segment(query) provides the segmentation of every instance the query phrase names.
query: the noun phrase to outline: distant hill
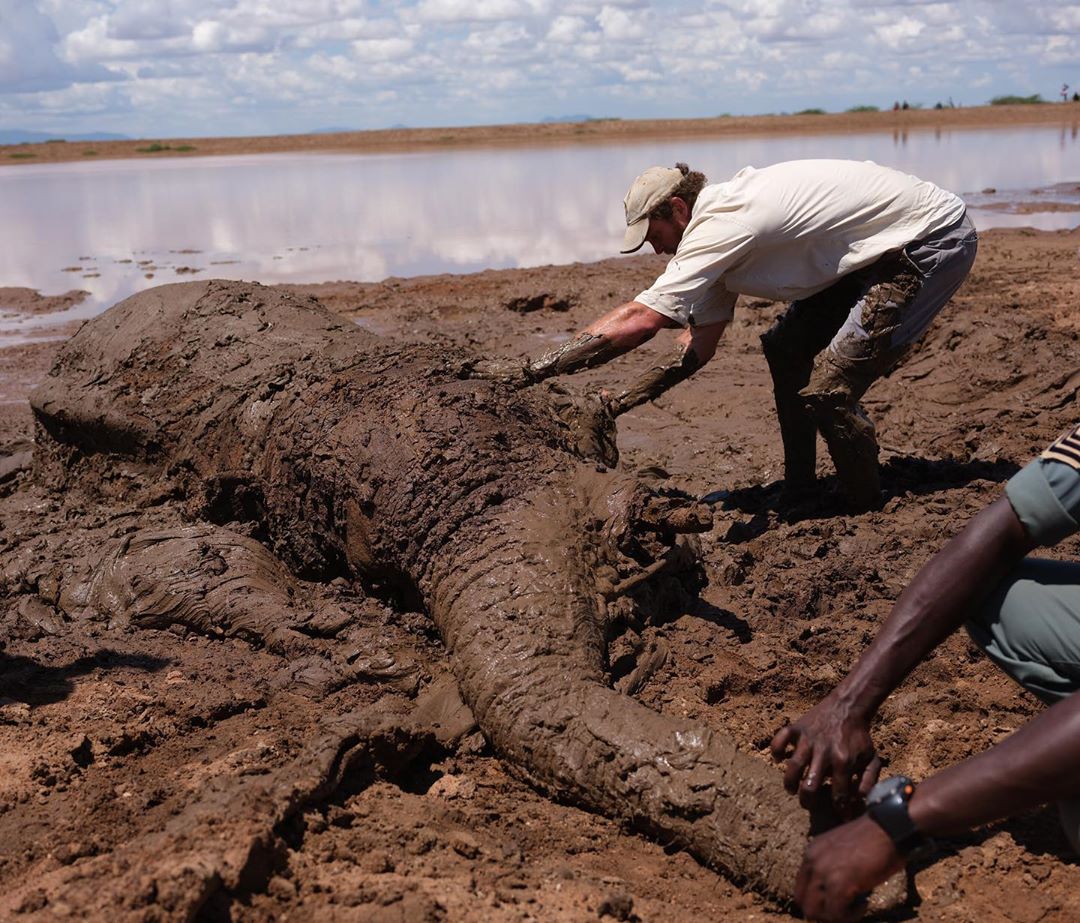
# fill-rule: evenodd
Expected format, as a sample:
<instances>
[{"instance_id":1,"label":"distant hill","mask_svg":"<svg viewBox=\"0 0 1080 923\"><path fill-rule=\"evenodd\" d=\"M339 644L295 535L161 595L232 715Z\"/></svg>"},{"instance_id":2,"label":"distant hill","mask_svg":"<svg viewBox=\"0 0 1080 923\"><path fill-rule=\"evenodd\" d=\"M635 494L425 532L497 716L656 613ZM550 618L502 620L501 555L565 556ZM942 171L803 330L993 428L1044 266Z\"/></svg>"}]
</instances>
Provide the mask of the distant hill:
<instances>
[{"instance_id":1,"label":"distant hill","mask_svg":"<svg viewBox=\"0 0 1080 923\"><path fill-rule=\"evenodd\" d=\"M0 144L12 144L35 143L55 140L80 141L130 140L130 136L121 134L100 132L93 133L73 134L50 133L15 129L0 129Z\"/></svg>"}]
</instances>

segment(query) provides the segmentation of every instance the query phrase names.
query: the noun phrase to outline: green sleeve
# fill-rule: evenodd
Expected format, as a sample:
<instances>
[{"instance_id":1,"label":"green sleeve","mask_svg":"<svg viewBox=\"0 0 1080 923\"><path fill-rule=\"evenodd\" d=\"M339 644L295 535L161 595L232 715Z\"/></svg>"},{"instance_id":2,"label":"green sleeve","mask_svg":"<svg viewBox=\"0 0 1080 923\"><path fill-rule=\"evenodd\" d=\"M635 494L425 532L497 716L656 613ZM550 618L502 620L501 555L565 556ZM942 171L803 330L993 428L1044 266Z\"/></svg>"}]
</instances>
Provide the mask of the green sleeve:
<instances>
[{"instance_id":1,"label":"green sleeve","mask_svg":"<svg viewBox=\"0 0 1080 923\"><path fill-rule=\"evenodd\" d=\"M1080 472L1068 464L1039 457L1035 459L1010 479L1005 488L1006 496L1029 536L1040 545L1049 546L1080 530Z\"/></svg>"}]
</instances>

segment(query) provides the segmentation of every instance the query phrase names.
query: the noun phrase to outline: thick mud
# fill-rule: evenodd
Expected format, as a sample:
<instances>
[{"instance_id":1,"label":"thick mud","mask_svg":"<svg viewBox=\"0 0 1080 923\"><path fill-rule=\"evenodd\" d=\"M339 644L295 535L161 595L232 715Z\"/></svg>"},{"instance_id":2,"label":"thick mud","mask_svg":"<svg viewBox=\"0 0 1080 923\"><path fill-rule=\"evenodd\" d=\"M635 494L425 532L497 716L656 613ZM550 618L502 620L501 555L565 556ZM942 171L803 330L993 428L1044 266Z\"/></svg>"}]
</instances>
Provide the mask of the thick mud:
<instances>
[{"instance_id":1,"label":"thick mud","mask_svg":"<svg viewBox=\"0 0 1080 923\"><path fill-rule=\"evenodd\" d=\"M464 638L498 581L468 558L469 547L497 557L482 516L446 510L424 488L373 501L395 541L374 546L357 515L343 530L309 482L301 492L288 478L356 450L352 479L372 457L394 459L401 408L427 389L424 438L452 446L497 386L457 376L459 349L534 356L648 282L662 263L643 258L579 266L303 289L388 341L377 398L352 380L335 390L259 372L263 400L336 401L328 420L228 414L245 368L218 368L216 388L186 393L133 385L159 358L143 352L114 375L87 367L87 381L128 401L87 400L62 420L78 457L39 444L29 465L30 410L18 403L2 423L8 474L0 474L3 627L0 810L4 916L145 919L542 920L789 917L782 907L700 864L686 830L658 830L610 779L574 784L557 766L592 767L544 741L579 742L580 721L561 737L524 710L524 726L489 715L482 697L492 678L475 674L487 643L512 644L515 620L490 624L488 636ZM631 588L636 578L624 558L597 559L604 542L572 539L597 508L595 485L619 482L710 497L715 525L698 539L703 573L604 603L605 636L566 635L586 693L560 706L559 695L539 696L566 720L608 710L608 694L638 710L629 730L654 741L653 719L736 743L766 787L780 785L763 749L777 726L802 712L840 677L921 562L1000 491L1003 480L1076 418L1077 234L1016 231L986 234L972 277L911 359L863 399L879 430L887 504L882 512L847 517L825 452L818 452L822 492L794 507L780 503L782 454L760 337L782 306L743 305L716 359L691 381L619 418L620 471L603 473L577 459L566 397L500 396L512 445L498 504L514 513L493 532L532 543L517 594L566 595L553 575L574 574L567 589L580 598L583 575ZM1040 811L948 842L943 857L918 871L910 901L894 919L1074 920L1080 876L1051 811ZM993 743L1039 709L958 636L936 653L885 705L874 736L893 770L922 776ZM625 388L668 342L565 381L570 388ZM220 459L253 434L291 447L275 477L254 484L251 458ZM332 441L336 423L356 408L384 418L367 447ZM353 354L322 352L339 381ZM83 422L107 437L92 445L71 435ZM379 475L397 484L410 475L389 461ZM201 369L204 355L179 351L175 360ZM530 695L560 678L541 671ZM569 625L580 633L584 610L571 610ZM280 484L285 497L267 500L267 484ZM204 425L228 417L233 431ZM517 750L535 738L540 754ZM191 583L208 590L192 602Z\"/></svg>"}]
</instances>

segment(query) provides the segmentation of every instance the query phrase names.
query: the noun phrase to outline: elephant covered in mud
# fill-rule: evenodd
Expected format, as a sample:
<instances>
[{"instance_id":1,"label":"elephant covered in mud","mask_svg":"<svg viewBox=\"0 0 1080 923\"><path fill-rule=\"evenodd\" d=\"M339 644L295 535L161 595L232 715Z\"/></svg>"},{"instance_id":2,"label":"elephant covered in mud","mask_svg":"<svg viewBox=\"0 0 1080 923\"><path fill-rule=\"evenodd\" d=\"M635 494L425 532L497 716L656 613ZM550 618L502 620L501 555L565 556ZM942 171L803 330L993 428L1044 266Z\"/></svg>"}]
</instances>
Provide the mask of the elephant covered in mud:
<instances>
[{"instance_id":1,"label":"elephant covered in mud","mask_svg":"<svg viewBox=\"0 0 1080 923\"><path fill-rule=\"evenodd\" d=\"M334 651L335 614L315 604L298 620L289 579L358 581L368 593L430 614L445 646L460 694L492 748L540 789L688 849L703 862L783 901L789 897L808 832L808 817L782 789L778 773L700 725L659 715L610 685L605 647L613 619L632 619L627 600L644 598L693 557L683 533L708 527L708 517L692 504L598 463L580 448L588 443L609 461L614 422L585 421L571 399L547 387L520 389L475 375L469 355L381 340L330 313L314 301L252 284L212 281L163 286L133 296L87 324L67 343L31 403L38 422L37 476L54 484L104 482L119 492L138 482L182 501L187 524L181 529L137 532L103 551L94 567L58 591L61 608L89 607L125 616L137 627L182 626L205 634L246 638L303 663L313 651L330 652L321 681L348 682L358 658Z\"/></svg>"}]
</instances>

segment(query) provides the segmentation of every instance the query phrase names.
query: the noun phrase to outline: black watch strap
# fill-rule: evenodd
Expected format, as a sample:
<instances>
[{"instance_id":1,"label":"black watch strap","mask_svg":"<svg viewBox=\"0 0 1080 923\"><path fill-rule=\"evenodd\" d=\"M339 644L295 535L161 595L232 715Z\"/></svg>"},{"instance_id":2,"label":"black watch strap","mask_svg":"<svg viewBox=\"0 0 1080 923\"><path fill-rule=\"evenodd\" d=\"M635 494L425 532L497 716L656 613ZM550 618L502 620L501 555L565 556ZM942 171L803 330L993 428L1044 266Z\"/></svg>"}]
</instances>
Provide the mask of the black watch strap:
<instances>
[{"instance_id":1,"label":"black watch strap","mask_svg":"<svg viewBox=\"0 0 1080 923\"><path fill-rule=\"evenodd\" d=\"M908 804L915 790L915 782L904 776L898 776L880 782L871 791L867 800L867 813L888 835L901 855L909 858L933 844L916 826L909 815Z\"/></svg>"}]
</instances>

